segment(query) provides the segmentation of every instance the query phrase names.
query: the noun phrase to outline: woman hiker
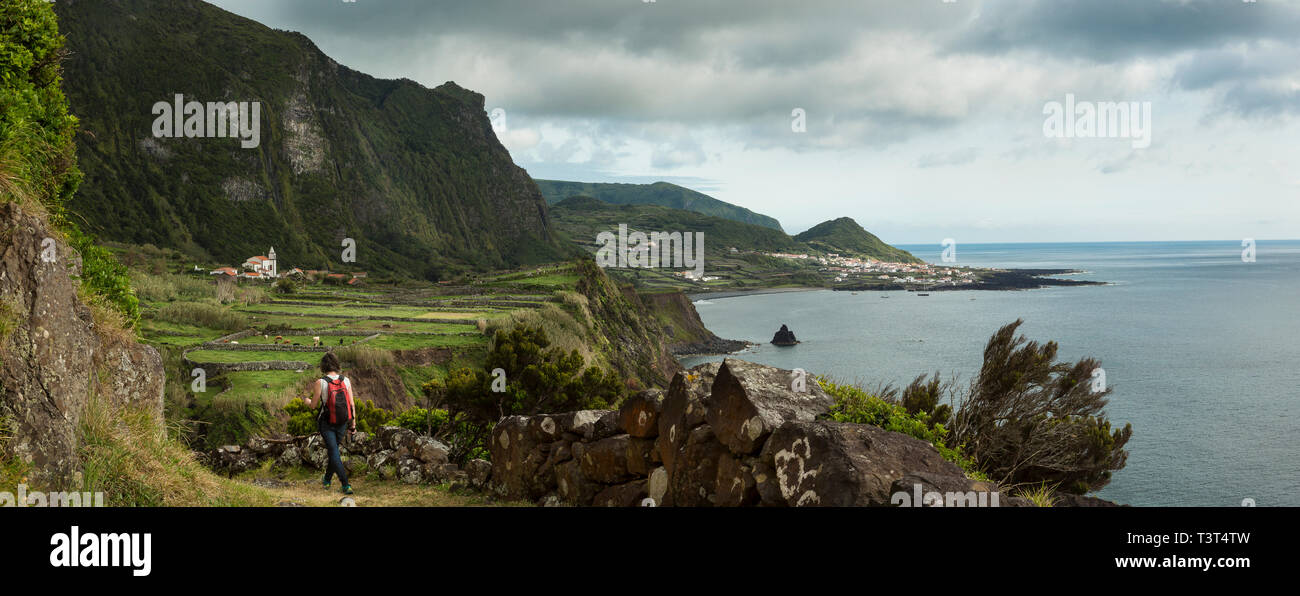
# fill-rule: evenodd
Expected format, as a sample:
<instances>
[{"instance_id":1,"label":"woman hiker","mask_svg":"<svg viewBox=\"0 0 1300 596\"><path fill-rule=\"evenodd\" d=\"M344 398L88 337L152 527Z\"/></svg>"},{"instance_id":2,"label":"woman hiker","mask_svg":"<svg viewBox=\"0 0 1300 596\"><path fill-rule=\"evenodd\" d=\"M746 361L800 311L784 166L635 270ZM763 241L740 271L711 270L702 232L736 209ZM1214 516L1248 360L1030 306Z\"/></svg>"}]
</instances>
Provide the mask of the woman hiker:
<instances>
[{"instance_id":1,"label":"woman hiker","mask_svg":"<svg viewBox=\"0 0 1300 596\"><path fill-rule=\"evenodd\" d=\"M350 380L340 374L341 366L337 357L333 352L326 352L320 361L320 368L323 374L315 389L315 398L321 401L317 416L317 424L328 451L329 459L322 483L327 490L330 486L332 477L337 474L344 494L353 494L339 451L339 444L347 432L347 437L355 431L355 413L353 392ZM313 403L312 397L307 397L306 404L310 407Z\"/></svg>"}]
</instances>

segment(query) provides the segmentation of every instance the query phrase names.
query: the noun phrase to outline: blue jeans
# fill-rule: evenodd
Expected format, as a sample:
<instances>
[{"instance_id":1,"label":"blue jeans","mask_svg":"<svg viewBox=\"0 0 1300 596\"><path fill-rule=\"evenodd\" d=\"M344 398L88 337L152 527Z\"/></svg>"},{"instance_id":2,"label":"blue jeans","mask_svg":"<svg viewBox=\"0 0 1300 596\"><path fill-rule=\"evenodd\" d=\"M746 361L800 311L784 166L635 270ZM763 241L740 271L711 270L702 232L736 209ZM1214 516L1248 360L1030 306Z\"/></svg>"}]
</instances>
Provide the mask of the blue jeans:
<instances>
[{"instance_id":1,"label":"blue jeans","mask_svg":"<svg viewBox=\"0 0 1300 596\"><path fill-rule=\"evenodd\" d=\"M336 473L342 485L349 486L349 480L339 452L339 442L348 432L346 422L336 425L331 425L326 422L322 422L317 426L324 440L329 456L323 481L324 485L329 483Z\"/></svg>"}]
</instances>

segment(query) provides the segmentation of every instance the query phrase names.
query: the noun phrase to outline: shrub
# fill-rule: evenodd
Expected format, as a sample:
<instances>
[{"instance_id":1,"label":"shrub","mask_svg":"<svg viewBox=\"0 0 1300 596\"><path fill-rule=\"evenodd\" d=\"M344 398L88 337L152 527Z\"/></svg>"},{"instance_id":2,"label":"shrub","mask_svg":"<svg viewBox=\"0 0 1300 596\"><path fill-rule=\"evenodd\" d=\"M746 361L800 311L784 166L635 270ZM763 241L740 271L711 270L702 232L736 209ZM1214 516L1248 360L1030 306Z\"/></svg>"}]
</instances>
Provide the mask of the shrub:
<instances>
[{"instance_id":1,"label":"shrub","mask_svg":"<svg viewBox=\"0 0 1300 596\"><path fill-rule=\"evenodd\" d=\"M871 394L857 387L832 383L823 379L817 379L823 389L836 400L828 416L835 421L872 425L889 431L901 433L927 442L933 445L945 459L959 466L970 476L977 479L987 479L979 471L974 460L962 453L962 446L954 442L950 432L943 424L931 421L930 414L922 411L911 413L904 407Z\"/></svg>"},{"instance_id":2,"label":"shrub","mask_svg":"<svg viewBox=\"0 0 1300 596\"><path fill-rule=\"evenodd\" d=\"M312 435L318 432L316 418L317 408L313 406L308 406L302 398L293 398L284 407L284 411L290 416L286 428L287 432L296 436ZM356 416L356 427L358 431L374 434L383 426L392 425L394 417L392 413L375 405L372 400L360 400L354 403L354 412Z\"/></svg>"},{"instance_id":3,"label":"shrub","mask_svg":"<svg viewBox=\"0 0 1300 596\"><path fill-rule=\"evenodd\" d=\"M116 310L123 316L126 327L133 327L140 318L139 303L132 288L129 273L126 267L116 260L110 251L100 246L96 245L92 237L84 234L69 222L63 227L71 247L81 255L82 265L80 280L83 287L95 297Z\"/></svg>"},{"instance_id":4,"label":"shrub","mask_svg":"<svg viewBox=\"0 0 1300 596\"><path fill-rule=\"evenodd\" d=\"M435 436L449 420L447 410L422 408L417 406L403 411L397 414L390 423L413 431L420 434Z\"/></svg>"},{"instance_id":5,"label":"shrub","mask_svg":"<svg viewBox=\"0 0 1300 596\"><path fill-rule=\"evenodd\" d=\"M286 278L278 279L273 286L273 290L277 293L287 295L296 293L297 288L296 284L292 279Z\"/></svg>"},{"instance_id":6,"label":"shrub","mask_svg":"<svg viewBox=\"0 0 1300 596\"><path fill-rule=\"evenodd\" d=\"M1056 362L1057 344L1030 342L1015 332L1024 321L1018 320L999 329L986 345L983 366L967 397L961 401L953 421L957 440L966 445L967 453L976 459L981 469L1000 482L1011 484L1052 484L1067 492L1081 493L1097 490L1108 484L1112 471L1124 468L1128 452L1124 448L1131 435L1131 425L1114 431L1103 413L1111 388L1093 392L1090 379L1101 363L1088 357L1072 364Z\"/></svg>"},{"instance_id":7,"label":"shrub","mask_svg":"<svg viewBox=\"0 0 1300 596\"><path fill-rule=\"evenodd\" d=\"M483 440L490 428L501 418L509 415L607 408L620 402L626 390L617 373L595 366L586 367L584 359L576 349L567 352L552 346L545 330L538 326L528 326L520 323L508 330L497 330L482 370L462 368L452 370L445 380L426 383L423 388L433 406L444 406L447 411L447 422L443 425L439 436L448 437L454 456L462 460L470 454L483 454ZM505 376L493 375L499 369Z\"/></svg>"}]
</instances>

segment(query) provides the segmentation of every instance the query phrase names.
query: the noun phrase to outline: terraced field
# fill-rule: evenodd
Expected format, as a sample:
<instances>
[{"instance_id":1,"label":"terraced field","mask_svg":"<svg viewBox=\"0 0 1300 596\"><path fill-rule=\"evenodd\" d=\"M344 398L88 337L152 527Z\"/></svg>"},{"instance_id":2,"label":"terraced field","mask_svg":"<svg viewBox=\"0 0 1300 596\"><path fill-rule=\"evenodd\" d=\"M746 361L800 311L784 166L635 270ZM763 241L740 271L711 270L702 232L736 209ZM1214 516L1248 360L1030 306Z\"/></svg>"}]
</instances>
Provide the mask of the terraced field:
<instances>
[{"instance_id":1,"label":"terraced field","mask_svg":"<svg viewBox=\"0 0 1300 596\"><path fill-rule=\"evenodd\" d=\"M222 306L213 296L186 295L183 302L141 300L145 315L141 325L142 337L165 354L169 367L168 408L183 409L183 417L197 423L201 440L209 445L237 442L244 434L274 430L288 400L305 395L319 376L318 363L325 351L336 349L362 400L372 399L383 408L400 409L423 403L421 385L430 380L444 378L453 367L480 365L489 345L487 326L521 309L535 308L555 299L548 286L568 278L560 268L530 275L517 273L491 280L480 288L365 289L310 286L292 294L274 294L268 286L242 285L240 289L263 297L244 304ZM196 386L189 381L199 375L200 370L207 386ZM204 323L229 327L247 322L245 329L207 327Z\"/></svg>"}]
</instances>

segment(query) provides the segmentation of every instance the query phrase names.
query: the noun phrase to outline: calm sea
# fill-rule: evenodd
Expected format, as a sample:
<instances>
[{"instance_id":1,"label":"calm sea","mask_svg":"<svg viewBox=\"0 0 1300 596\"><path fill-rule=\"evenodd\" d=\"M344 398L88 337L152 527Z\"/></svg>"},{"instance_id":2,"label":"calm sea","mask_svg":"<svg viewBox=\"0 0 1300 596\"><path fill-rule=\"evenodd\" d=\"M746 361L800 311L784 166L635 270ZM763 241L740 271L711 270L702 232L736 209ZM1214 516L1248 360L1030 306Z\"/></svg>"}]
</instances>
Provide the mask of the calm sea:
<instances>
[{"instance_id":1,"label":"calm sea","mask_svg":"<svg viewBox=\"0 0 1300 596\"><path fill-rule=\"evenodd\" d=\"M1239 506L1248 498L1260 506L1300 505L1300 241L1259 241L1255 263L1243 262L1240 242L993 244L958 246L957 265L1085 270L1078 278L1103 281L1111 285L1008 292L956 291L921 297L909 292L800 292L698 300L696 306L705 324L720 337L763 342L738 357L784 368L797 368L870 387L884 381L903 386L918 374L938 371L967 384L979 368L984 344L997 327L1023 317L1021 332L1033 340L1057 340L1061 357L1070 360L1089 355L1100 359L1113 393L1107 411L1113 422L1133 424L1128 464L1098 496L1134 505ZM781 349L766 343L783 323L804 343ZM940 263L940 245L903 246L928 262ZM721 357L694 357L683 361L688 366Z\"/></svg>"}]
</instances>

